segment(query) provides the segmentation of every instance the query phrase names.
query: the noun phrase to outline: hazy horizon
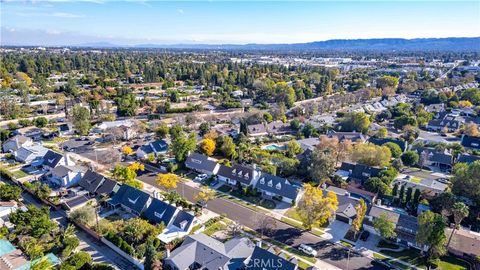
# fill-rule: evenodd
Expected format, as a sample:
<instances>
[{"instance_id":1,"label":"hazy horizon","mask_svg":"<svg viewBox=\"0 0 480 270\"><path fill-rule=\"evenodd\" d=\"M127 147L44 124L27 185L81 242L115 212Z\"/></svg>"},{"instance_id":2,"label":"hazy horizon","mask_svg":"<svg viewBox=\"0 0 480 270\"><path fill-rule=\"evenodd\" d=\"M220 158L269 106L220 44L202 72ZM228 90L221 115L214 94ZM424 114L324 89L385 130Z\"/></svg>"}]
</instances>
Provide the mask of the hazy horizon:
<instances>
[{"instance_id":1,"label":"hazy horizon","mask_svg":"<svg viewBox=\"0 0 480 270\"><path fill-rule=\"evenodd\" d=\"M334 1L283 1L279 2L269 1L179 1L175 2L169 1L128 0L120 1L98 0L41 0L19 1L3 0L0 5L1 23L1 45L50 46L81 45L87 43L109 43L120 46L129 46L143 44L171 45L176 44L272 44L301 43L340 39L404 38L408 39L421 38L480 37L480 1Z\"/></svg>"}]
</instances>

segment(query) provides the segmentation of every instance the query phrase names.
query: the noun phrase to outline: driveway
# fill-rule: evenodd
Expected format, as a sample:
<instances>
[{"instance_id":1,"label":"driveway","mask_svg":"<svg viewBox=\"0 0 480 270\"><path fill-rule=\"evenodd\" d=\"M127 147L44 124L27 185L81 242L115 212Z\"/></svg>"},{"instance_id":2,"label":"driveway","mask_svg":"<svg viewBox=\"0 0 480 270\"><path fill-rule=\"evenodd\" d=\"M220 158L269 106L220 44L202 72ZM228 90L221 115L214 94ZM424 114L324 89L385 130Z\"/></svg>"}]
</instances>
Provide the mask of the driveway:
<instances>
[{"instance_id":1,"label":"driveway","mask_svg":"<svg viewBox=\"0 0 480 270\"><path fill-rule=\"evenodd\" d=\"M345 235L348 231L350 229L351 225L347 224L347 223L336 220L335 220L324 230L325 232L325 237L331 241L332 242L336 243L343 239Z\"/></svg>"}]
</instances>

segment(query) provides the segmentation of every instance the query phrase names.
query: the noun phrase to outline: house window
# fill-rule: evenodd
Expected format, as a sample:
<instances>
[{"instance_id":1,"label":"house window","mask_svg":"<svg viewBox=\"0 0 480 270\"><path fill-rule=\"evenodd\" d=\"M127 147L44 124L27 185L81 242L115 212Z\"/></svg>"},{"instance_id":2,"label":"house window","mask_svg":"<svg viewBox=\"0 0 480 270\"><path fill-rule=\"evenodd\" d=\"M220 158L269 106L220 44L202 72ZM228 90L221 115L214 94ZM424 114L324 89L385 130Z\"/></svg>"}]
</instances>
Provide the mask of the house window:
<instances>
[{"instance_id":1,"label":"house window","mask_svg":"<svg viewBox=\"0 0 480 270\"><path fill-rule=\"evenodd\" d=\"M370 177L370 174L365 172L364 173L363 171L362 176L366 177Z\"/></svg>"},{"instance_id":2,"label":"house window","mask_svg":"<svg viewBox=\"0 0 480 270\"><path fill-rule=\"evenodd\" d=\"M279 183L276 185L276 189L280 190L281 188L281 183Z\"/></svg>"},{"instance_id":3,"label":"house window","mask_svg":"<svg viewBox=\"0 0 480 270\"><path fill-rule=\"evenodd\" d=\"M477 147L480 145L477 143L471 143L471 146Z\"/></svg>"},{"instance_id":4,"label":"house window","mask_svg":"<svg viewBox=\"0 0 480 270\"><path fill-rule=\"evenodd\" d=\"M128 201L133 204L137 204L136 203L138 199L138 197L134 199L134 200L130 198L128 198Z\"/></svg>"},{"instance_id":5,"label":"house window","mask_svg":"<svg viewBox=\"0 0 480 270\"><path fill-rule=\"evenodd\" d=\"M232 175L235 175L236 173L236 169L233 169L232 171Z\"/></svg>"},{"instance_id":6,"label":"house window","mask_svg":"<svg viewBox=\"0 0 480 270\"><path fill-rule=\"evenodd\" d=\"M159 218L161 219L165 213L166 210L164 210L164 211L160 213L156 212L154 212L154 215Z\"/></svg>"},{"instance_id":7,"label":"house window","mask_svg":"<svg viewBox=\"0 0 480 270\"><path fill-rule=\"evenodd\" d=\"M272 187L273 186L273 182L270 180L267 185L270 187Z\"/></svg>"},{"instance_id":8,"label":"house window","mask_svg":"<svg viewBox=\"0 0 480 270\"><path fill-rule=\"evenodd\" d=\"M249 175L247 172L244 176L245 179L248 179Z\"/></svg>"},{"instance_id":9,"label":"house window","mask_svg":"<svg viewBox=\"0 0 480 270\"><path fill-rule=\"evenodd\" d=\"M239 171L238 174L239 177L242 177L242 171Z\"/></svg>"},{"instance_id":10,"label":"house window","mask_svg":"<svg viewBox=\"0 0 480 270\"><path fill-rule=\"evenodd\" d=\"M265 184L265 179L263 178L260 179L260 184Z\"/></svg>"}]
</instances>

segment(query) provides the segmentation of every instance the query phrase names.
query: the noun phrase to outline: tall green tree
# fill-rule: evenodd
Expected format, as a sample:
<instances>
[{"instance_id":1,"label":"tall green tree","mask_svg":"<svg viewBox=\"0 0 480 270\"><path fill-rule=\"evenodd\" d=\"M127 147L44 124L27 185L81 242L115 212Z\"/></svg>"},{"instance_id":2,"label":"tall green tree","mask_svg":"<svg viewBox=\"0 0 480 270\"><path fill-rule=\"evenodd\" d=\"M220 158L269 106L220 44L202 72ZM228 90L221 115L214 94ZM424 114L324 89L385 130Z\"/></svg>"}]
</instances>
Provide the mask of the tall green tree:
<instances>
[{"instance_id":1,"label":"tall green tree","mask_svg":"<svg viewBox=\"0 0 480 270\"><path fill-rule=\"evenodd\" d=\"M418 220L419 228L417 232L416 239L417 243L422 244L428 247L427 252L427 258L430 262L442 256L446 253L446 244L447 240L445 234L445 228L446 224L444 218L439 214L429 211L425 211L418 216Z\"/></svg>"},{"instance_id":2,"label":"tall green tree","mask_svg":"<svg viewBox=\"0 0 480 270\"><path fill-rule=\"evenodd\" d=\"M89 109L85 107L83 107L79 105L75 105L73 108L72 113L72 122L77 132L81 135L88 135L89 131L90 131L91 125L90 121L91 117Z\"/></svg>"},{"instance_id":3,"label":"tall green tree","mask_svg":"<svg viewBox=\"0 0 480 270\"><path fill-rule=\"evenodd\" d=\"M395 228L396 228L395 224L391 221L389 217L386 213L382 213L379 217L374 220L373 223L374 228L380 235L382 237L387 240L396 237L396 235Z\"/></svg>"}]
</instances>

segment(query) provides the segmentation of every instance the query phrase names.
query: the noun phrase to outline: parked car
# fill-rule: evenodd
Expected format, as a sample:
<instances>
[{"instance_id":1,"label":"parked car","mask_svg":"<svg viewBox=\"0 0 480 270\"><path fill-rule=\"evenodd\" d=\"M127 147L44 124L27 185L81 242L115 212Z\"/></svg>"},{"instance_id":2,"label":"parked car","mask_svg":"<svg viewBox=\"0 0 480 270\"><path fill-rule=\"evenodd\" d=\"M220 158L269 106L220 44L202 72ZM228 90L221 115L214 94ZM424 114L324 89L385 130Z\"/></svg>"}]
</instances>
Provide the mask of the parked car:
<instances>
[{"instance_id":1,"label":"parked car","mask_svg":"<svg viewBox=\"0 0 480 270\"><path fill-rule=\"evenodd\" d=\"M361 235L360 234L360 239L363 241L367 241L368 237L370 236L370 232L368 231L363 231Z\"/></svg>"},{"instance_id":2,"label":"parked car","mask_svg":"<svg viewBox=\"0 0 480 270\"><path fill-rule=\"evenodd\" d=\"M209 186L212 187L216 186L219 182L218 180L215 180L211 182Z\"/></svg>"},{"instance_id":3,"label":"parked car","mask_svg":"<svg viewBox=\"0 0 480 270\"><path fill-rule=\"evenodd\" d=\"M201 174L197 175L194 179L194 181L202 182L203 181L208 178L207 174Z\"/></svg>"},{"instance_id":4,"label":"parked car","mask_svg":"<svg viewBox=\"0 0 480 270\"><path fill-rule=\"evenodd\" d=\"M311 247L305 244L300 244L298 248L298 249L306 254L314 257L317 256L317 251L315 250Z\"/></svg>"}]
</instances>

